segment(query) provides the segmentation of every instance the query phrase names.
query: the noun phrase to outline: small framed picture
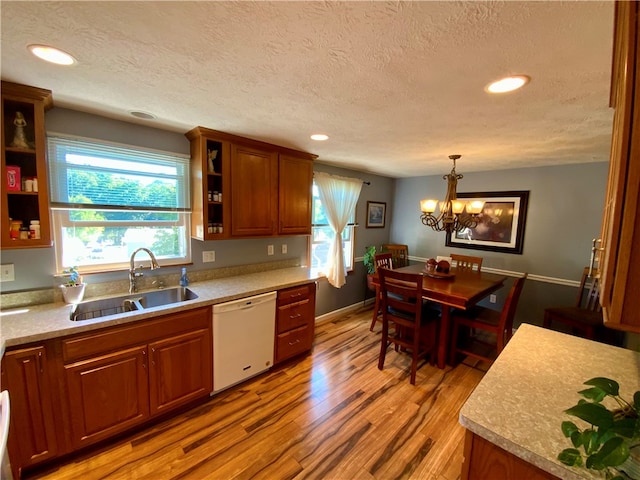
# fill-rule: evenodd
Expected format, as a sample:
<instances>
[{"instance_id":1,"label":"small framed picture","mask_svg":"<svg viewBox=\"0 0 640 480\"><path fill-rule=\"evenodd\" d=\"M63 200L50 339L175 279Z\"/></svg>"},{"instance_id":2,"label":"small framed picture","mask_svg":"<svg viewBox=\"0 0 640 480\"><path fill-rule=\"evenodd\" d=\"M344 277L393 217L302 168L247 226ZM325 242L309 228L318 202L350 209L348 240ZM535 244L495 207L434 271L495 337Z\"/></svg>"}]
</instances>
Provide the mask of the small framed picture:
<instances>
[{"instance_id":1,"label":"small framed picture","mask_svg":"<svg viewBox=\"0 0 640 480\"><path fill-rule=\"evenodd\" d=\"M367 201L367 217L366 228L385 228L386 208L386 202L377 202Z\"/></svg>"}]
</instances>

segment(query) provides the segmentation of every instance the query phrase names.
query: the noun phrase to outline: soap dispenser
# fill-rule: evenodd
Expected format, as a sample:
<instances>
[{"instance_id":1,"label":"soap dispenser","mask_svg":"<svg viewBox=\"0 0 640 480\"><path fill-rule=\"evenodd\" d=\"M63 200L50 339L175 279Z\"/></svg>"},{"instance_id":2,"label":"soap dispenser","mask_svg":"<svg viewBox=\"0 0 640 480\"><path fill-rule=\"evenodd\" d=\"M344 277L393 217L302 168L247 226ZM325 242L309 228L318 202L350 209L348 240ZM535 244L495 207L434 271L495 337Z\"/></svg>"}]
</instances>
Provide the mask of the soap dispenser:
<instances>
[{"instance_id":1,"label":"soap dispenser","mask_svg":"<svg viewBox=\"0 0 640 480\"><path fill-rule=\"evenodd\" d=\"M187 275L187 271L186 267L183 267L181 271L180 286L185 287L186 287L189 285L189 281Z\"/></svg>"}]
</instances>

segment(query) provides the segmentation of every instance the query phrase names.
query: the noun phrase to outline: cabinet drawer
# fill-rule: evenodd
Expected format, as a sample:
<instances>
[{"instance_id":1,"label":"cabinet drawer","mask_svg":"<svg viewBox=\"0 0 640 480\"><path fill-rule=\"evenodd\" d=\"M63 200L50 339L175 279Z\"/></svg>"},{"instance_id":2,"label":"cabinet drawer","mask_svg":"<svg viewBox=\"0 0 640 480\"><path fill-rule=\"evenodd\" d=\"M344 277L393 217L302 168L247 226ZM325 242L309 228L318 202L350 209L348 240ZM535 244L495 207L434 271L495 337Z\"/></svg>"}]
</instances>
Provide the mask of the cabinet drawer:
<instances>
[{"instance_id":1,"label":"cabinet drawer","mask_svg":"<svg viewBox=\"0 0 640 480\"><path fill-rule=\"evenodd\" d=\"M313 342L313 325L308 325L277 335L277 348L276 357L277 361L280 361L311 349Z\"/></svg>"},{"instance_id":2,"label":"cabinet drawer","mask_svg":"<svg viewBox=\"0 0 640 480\"><path fill-rule=\"evenodd\" d=\"M313 292L314 287L315 289L315 284L312 283L304 285L298 287L294 287L278 291L277 302L277 306L285 305L296 302L300 302L301 300L308 299Z\"/></svg>"},{"instance_id":3,"label":"cabinet drawer","mask_svg":"<svg viewBox=\"0 0 640 480\"><path fill-rule=\"evenodd\" d=\"M308 298L302 301L277 307L277 328L276 333L283 333L298 327L313 323L314 319L314 313L311 301Z\"/></svg>"},{"instance_id":4,"label":"cabinet drawer","mask_svg":"<svg viewBox=\"0 0 640 480\"><path fill-rule=\"evenodd\" d=\"M210 328L211 320L211 307L203 307L163 316L155 320L141 320L128 325L105 329L90 333L62 340L63 359L65 363L74 362L84 358L91 357L135 345L145 344L156 339L200 328Z\"/></svg>"}]
</instances>

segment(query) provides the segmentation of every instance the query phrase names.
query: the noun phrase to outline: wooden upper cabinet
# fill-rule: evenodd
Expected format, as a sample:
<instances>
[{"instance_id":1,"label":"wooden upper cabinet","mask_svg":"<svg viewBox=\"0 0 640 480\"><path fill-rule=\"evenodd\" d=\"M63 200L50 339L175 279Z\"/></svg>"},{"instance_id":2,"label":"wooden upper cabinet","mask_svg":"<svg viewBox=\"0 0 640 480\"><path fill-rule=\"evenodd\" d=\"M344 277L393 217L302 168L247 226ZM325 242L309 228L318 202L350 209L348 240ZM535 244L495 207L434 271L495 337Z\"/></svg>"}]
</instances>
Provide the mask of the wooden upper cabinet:
<instances>
[{"instance_id":1,"label":"wooden upper cabinet","mask_svg":"<svg viewBox=\"0 0 640 480\"><path fill-rule=\"evenodd\" d=\"M601 280L601 292L600 299L603 309L605 324L609 327L640 333L640 281L640 225L640 98L639 46L638 23L639 6L637 2L615 2L615 28L611 93L610 105L615 109L614 116L610 164L601 236L602 250L600 258Z\"/></svg>"},{"instance_id":2,"label":"wooden upper cabinet","mask_svg":"<svg viewBox=\"0 0 640 480\"><path fill-rule=\"evenodd\" d=\"M2 81L2 104L0 110L2 188L0 199L0 244L2 249L45 247L50 247L52 243L51 238L45 132L45 111L53 106L51 91L33 87ZM33 220L40 222L40 238L36 238L25 231L23 235L29 238L20 238L18 223L14 223L15 227L14 234L11 227L12 222L20 222L23 226L28 228ZM26 180L37 183L37 187L32 183L28 186L22 182Z\"/></svg>"},{"instance_id":3,"label":"wooden upper cabinet","mask_svg":"<svg viewBox=\"0 0 640 480\"><path fill-rule=\"evenodd\" d=\"M242 237L251 236L270 236L276 234L277 210L278 160L276 151L261 150L241 145L233 145L231 159L231 230L232 236Z\"/></svg>"},{"instance_id":4,"label":"wooden upper cabinet","mask_svg":"<svg viewBox=\"0 0 640 480\"><path fill-rule=\"evenodd\" d=\"M192 237L202 240L213 240L230 238L263 237L282 235L310 235L311 229L313 163L317 156L312 154L202 127L196 127L185 134L191 143ZM209 152L218 151L212 172L207 159ZM214 199L208 199L208 191L213 191ZM215 198L216 190L222 197Z\"/></svg>"},{"instance_id":5,"label":"wooden upper cabinet","mask_svg":"<svg viewBox=\"0 0 640 480\"><path fill-rule=\"evenodd\" d=\"M279 216L278 233L282 235L311 235L312 192L313 172L313 163L307 159L298 158L282 153L279 157L279 177L278 210Z\"/></svg>"}]
</instances>

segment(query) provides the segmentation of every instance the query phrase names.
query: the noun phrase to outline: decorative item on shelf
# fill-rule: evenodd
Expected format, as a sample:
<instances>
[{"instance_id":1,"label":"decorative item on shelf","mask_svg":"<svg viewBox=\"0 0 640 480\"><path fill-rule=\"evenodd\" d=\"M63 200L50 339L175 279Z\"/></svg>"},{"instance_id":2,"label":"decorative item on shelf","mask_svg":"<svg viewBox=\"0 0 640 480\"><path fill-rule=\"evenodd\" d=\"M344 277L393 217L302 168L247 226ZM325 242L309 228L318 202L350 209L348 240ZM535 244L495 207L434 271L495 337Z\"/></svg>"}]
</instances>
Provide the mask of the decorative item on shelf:
<instances>
[{"instance_id":1,"label":"decorative item on shelf","mask_svg":"<svg viewBox=\"0 0 640 480\"><path fill-rule=\"evenodd\" d=\"M215 173L214 161L217 157L218 150L214 150L208 149L207 151L208 171L208 172L213 173Z\"/></svg>"},{"instance_id":2,"label":"decorative item on shelf","mask_svg":"<svg viewBox=\"0 0 640 480\"><path fill-rule=\"evenodd\" d=\"M14 123L15 127L14 137L10 147L12 147L28 149L30 146L27 140L25 128L27 125L27 123L22 112L17 111L15 115Z\"/></svg>"},{"instance_id":3,"label":"decorative item on shelf","mask_svg":"<svg viewBox=\"0 0 640 480\"><path fill-rule=\"evenodd\" d=\"M572 421L562 421L561 428L564 436L571 439L574 448L566 448L558 455L558 459L565 465L576 467L582 467L601 473L608 480L621 480L626 478L619 473L623 472L630 478L640 480L640 391L636 391L631 402L621 397L619 393L619 384L613 380L597 376L583 383L592 387L578 392L584 398L564 412L586 422L589 426L582 430ZM615 401L615 407L609 410L602 402L607 396ZM579 449L584 449L584 455Z\"/></svg>"},{"instance_id":4,"label":"decorative item on shelf","mask_svg":"<svg viewBox=\"0 0 640 480\"><path fill-rule=\"evenodd\" d=\"M82 283L82 278L77 270L77 267L71 267L68 269L63 270L63 274L69 275L64 285L60 285L65 303L74 304L81 302L83 298L86 284Z\"/></svg>"},{"instance_id":5,"label":"decorative item on shelf","mask_svg":"<svg viewBox=\"0 0 640 480\"><path fill-rule=\"evenodd\" d=\"M438 216L433 215L438 204L437 200L426 199L421 201L421 220L424 225L431 227L434 231L458 232L466 228L474 228L477 224L477 218L484 206L484 202L472 202L468 203L458 200L456 191L457 185L457 181L464 176L456 173L456 160L462 156L460 154L448 155L453 162L453 167L450 173L443 176L448 185L445 200L439 203L440 212Z\"/></svg>"},{"instance_id":6,"label":"decorative item on shelf","mask_svg":"<svg viewBox=\"0 0 640 480\"><path fill-rule=\"evenodd\" d=\"M21 171L20 166L8 165L6 166L7 176L7 191L21 191Z\"/></svg>"}]
</instances>

